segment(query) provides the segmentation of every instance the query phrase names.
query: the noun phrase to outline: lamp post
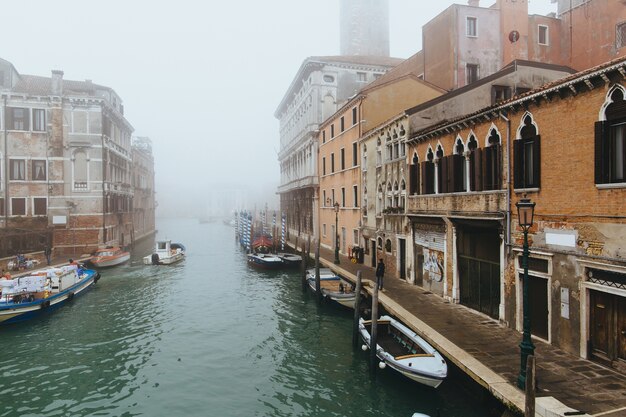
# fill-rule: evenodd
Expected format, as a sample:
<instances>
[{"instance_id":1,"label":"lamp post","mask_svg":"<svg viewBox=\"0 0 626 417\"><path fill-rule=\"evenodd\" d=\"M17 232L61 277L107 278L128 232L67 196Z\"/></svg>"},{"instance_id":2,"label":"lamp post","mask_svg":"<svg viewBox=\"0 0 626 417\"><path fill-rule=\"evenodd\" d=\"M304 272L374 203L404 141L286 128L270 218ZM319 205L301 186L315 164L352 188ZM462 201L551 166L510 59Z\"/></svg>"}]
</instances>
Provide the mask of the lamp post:
<instances>
[{"instance_id":1,"label":"lamp post","mask_svg":"<svg viewBox=\"0 0 626 417\"><path fill-rule=\"evenodd\" d=\"M529 255L528 236L528 231L533 224L534 210L535 204L530 199L522 198L516 205L518 212L518 222L523 231L524 238L523 245L522 268L523 266L523 337L520 346L521 355L520 372L518 378L517 384L519 388L525 389L526 383L526 369L527 359L529 355L534 355L534 351L535 347L532 342L531 337L530 305L528 291L528 259Z\"/></svg>"},{"instance_id":2,"label":"lamp post","mask_svg":"<svg viewBox=\"0 0 626 417\"><path fill-rule=\"evenodd\" d=\"M338 264L340 263L339 256L339 243L338 222L338 214L340 206L338 202L335 202L334 207L335 212L336 216L335 229L335 255L334 264Z\"/></svg>"}]
</instances>

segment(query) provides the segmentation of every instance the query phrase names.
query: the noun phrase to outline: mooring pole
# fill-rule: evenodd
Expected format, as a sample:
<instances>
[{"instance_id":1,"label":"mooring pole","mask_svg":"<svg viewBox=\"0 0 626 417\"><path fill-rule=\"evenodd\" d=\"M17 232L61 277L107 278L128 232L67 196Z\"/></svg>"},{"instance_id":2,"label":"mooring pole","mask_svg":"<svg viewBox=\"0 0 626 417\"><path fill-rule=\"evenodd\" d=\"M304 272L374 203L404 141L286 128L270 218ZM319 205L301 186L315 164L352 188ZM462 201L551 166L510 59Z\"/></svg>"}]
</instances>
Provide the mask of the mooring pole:
<instances>
[{"instance_id":1,"label":"mooring pole","mask_svg":"<svg viewBox=\"0 0 626 417\"><path fill-rule=\"evenodd\" d=\"M374 378L376 374L376 370L378 363L376 354L377 348L377 333L378 311L378 286L376 282L373 287L372 300L372 309L370 341L370 369L371 373Z\"/></svg>"},{"instance_id":2,"label":"mooring pole","mask_svg":"<svg viewBox=\"0 0 626 417\"><path fill-rule=\"evenodd\" d=\"M535 393L536 389L535 370L535 359L534 355L529 355L527 358L526 370L525 399L525 417L535 417Z\"/></svg>"},{"instance_id":3,"label":"mooring pole","mask_svg":"<svg viewBox=\"0 0 626 417\"><path fill-rule=\"evenodd\" d=\"M301 253L301 259L302 257L301 264L301 272L302 286L302 290L305 291L307 290L307 271L306 273L307 264L304 245L303 245ZM297 246L296 249L297 251Z\"/></svg>"},{"instance_id":4,"label":"mooring pole","mask_svg":"<svg viewBox=\"0 0 626 417\"><path fill-rule=\"evenodd\" d=\"M361 287L362 283L361 270L357 270L357 275L355 293L354 315L353 328L353 348L358 350L359 342L359 329L360 309Z\"/></svg>"},{"instance_id":5,"label":"mooring pole","mask_svg":"<svg viewBox=\"0 0 626 417\"><path fill-rule=\"evenodd\" d=\"M316 244L315 257L315 288L316 296L318 304L320 304L322 300L321 286L320 271L320 247L319 242L317 246Z\"/></svg>"}]
</instances>

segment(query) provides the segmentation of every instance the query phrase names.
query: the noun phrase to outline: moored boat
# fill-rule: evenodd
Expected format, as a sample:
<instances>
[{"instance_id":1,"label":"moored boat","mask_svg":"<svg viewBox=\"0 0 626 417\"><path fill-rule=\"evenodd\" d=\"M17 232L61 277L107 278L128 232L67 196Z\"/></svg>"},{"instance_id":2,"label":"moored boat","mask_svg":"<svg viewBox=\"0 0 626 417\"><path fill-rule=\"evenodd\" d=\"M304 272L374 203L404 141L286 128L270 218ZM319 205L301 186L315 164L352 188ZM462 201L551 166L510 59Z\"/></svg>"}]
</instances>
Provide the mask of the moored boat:
<instances>
[{"instance_id":1,"label":"moored boat","mask_svg":"<svg viewBox=\"0 0 626 417\"><path fill-rule=\"evenodd\" d=\"M354 308L355 300L356 297L354 289L337 275L328 268L320 268L320 288L322 296L345 307ZM315 273L315 268L307 269L307 282L314 294L316 292Z\"/></svg>"},{"instance_id":2,"label":"moored boat","mask_svg":"<svg viewBox=\"0 0 626 417\"><path fill-rule=\"evenodd\" d=\"M251 266L264 269L281 269L284 265L283 260L275 254L253 253L247 254L248 264Z\"/></svg>"},{"instance_id":3,"label":"moored boat","mask_svg":"<svg viewBox=\"0 0 626 417\"><path fill-rule=\"evenodd\" d=\"M296 254L286 253L279 253L276 255L282 259L285 266L290 267L296 267L300 265L302 261L302 256Z\"/></svg>"},{"instance_id":4,"label":"moored boat","mask_svg":"<svg viewBox=\"0 0 626 417\"><path fill-rule=\"evenodd\" d=\"M122 248L111 246L106 247L98 249L91 258L85 261L97 268L100 268L116 266L128 261L130 258L130 253L121 249Z\"/></svg>"},{"instance_id":5,"label":"moored boat","mask_svg":"<svg viewBox=\"0 0 626 417\"><path fill-rule=\"evenodd\" d=\"M164 240L160 241L157 241L155 247L155 251L150 255L143 257L143 263L147 265L170 265L182 261L185 257L185 247L181 244L177 243L173 243L169 240Z\"/></svg>"},{"instance_id":6,"label":"moored boat","mask_svg":"<svg viewBox=\"0 0 626 417\"><path fill-rule=\"evenodd\" d=\"M59 268L53 268L37 271L29 275L15 278L0 280L0 324L8 324L23 321L55 310L74 298L99 280L100 274L94 270L84 269L76 265L69 265Z\"/></svg>"},{"instance_id":7,"label":"moored boat","mask_svg":"<svg viewBox=\"0 0 626 417\"><path fill-rule=\"evenodd\" d=\"M377 340L376 355L382 363L409 378L419 383L435 388L441 384L447 375L447 366L445 360L434 348L418 335L400 322L389 316L383 315L377 322ZM360 318L359 323L359 332L367 348L370 348L370 340L372 321Z\"/></svg>"}]
</instances>

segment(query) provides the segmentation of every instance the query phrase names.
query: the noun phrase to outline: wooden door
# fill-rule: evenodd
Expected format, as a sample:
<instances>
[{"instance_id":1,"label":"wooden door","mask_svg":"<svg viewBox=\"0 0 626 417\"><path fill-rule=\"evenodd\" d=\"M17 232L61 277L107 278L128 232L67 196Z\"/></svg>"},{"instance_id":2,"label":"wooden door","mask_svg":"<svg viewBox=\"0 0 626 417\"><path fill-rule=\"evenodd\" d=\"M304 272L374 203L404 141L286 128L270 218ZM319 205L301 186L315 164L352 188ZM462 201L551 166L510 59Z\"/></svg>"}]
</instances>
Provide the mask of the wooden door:
<instances>
[{"instance_id":1,"label":"wooden door","mask_svg":"<svg viewBox=\"0 0 626 417\"><path fill-rule=\"evenodd\" d=\"M400 279L406 280L406 241L403 239L399 239L400 271Z\"/></svg>"},{"instance_id":2,"label":"wooden door","mask_svg":"<svg viewBox=\"0 0 626 417\"><path fill-rule=\"evenodd\" d=\"M531 333L536 336L548 340L548 281L545 279L536 277L529 275L529 295L530 305Z\"/></svg>"},{"instance_id":3,"label":"wooden door","mask_svg":"<svg viewBox=\"0 0 626 417\"><path fill-rule=\"evenodd\" d=\"M617 324L616 329L617 329L616 336L617 341L616 346L617 355L616 356L617 360L621 362L622 369L626 369L626 298L617 296L615 296L616 302L616 320Z\"/></svg>"},{"instance_id":4,"label":"wooden door","mask_svg":"<svg viewBox=\"0 0 626 417\"><path fill-rule=\"evenodd\" d=\"M592 354L603 359L609 359L609 353L610 345L609 341L610 329L610 318L612 314L611 301L610 296L605 293L595 291L591 291L590 334L590 338Z\"/></svg>"},{"instance_id":5,"label":"wooden door","mask_svg":"<svg viewBox=\"0 0 626 417\"><path fill-rule=\"evenodd\" d=\"M375 268L377 265L377 258L376 260L377 253L376 242L375 240L371 240L371 252L370 250L371 258L371 267Z\"/></svg>"}]
</instances>

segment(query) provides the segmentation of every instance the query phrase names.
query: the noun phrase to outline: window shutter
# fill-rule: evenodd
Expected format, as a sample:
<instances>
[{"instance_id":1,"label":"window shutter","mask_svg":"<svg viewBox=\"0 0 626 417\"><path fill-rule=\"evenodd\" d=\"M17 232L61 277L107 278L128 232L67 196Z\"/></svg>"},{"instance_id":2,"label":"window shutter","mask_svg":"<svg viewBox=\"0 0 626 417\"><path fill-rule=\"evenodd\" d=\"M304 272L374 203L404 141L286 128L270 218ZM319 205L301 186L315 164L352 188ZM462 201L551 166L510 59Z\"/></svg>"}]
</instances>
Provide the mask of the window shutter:
<instances>
[{"instance_id":1,"label":"window shutter","mask_svg":"<svg viewBox=\"0 0 626 417\"><path fill-rule=\"evenodd\" d=\"M533 163L535 183L534 182L533 187L540 188L540 176L541 172L540 165L541 165L540 160L540 153L541 155L540 148L541 150L540 141L540 136L538 135L534 138L533 155Z\"/></svg>"},{"instance_id":2,"label":"window shutter","mask_svg":"<svg viewBox=\"0 0 626 417\"><path fill-rule=\"evenodd\" d=\"M454 158L454 178L453 176L454 183L453 188L455 192L462 192L465 186L463 182L463 172L465 169L465 157L462 155L456 155L452 158Z\"/></svg>"},{"instance_id":3,"label":"window shutter","mask_svg":"<svg viewBox=\"0 0 626 417\"><path fill-rule=\"evenodd\" d=\"M490 147L482 149L482 161L481 172L482 186L482 190L492 190L492 184L491 173L492 165L491 167L492 157L491 149Z\"/></svg>"},{"instance_id":4,"label":"window shutter","mask_svg":"<svg viewBox=\"0 0 626 417\"><path fill-rule=\"evenodd\" d=\"M594 168L595 184L602 184L608 182L606 174L608 173L607 165L605 162L606 156L605 147L606 139L605 141L607 121L599 121L595 123L595 140L594 147L595 155Z\"/></svg>"},{"instance_id":5,"label":"window shutter","mask_svg":"<svg viewBox=\"0 0 626 417\"><path fill-rule=\"evenodd\" d=\"M471 176L472 184L472 191L482 191L483 189L482 167L483 163L483 149L477 147L472 153L471 168L472 166L472 178Z\"/></svg>"},{"instance_id":6,"label":"window shutter","mask_svg":"<svg viewBox=\"0 0 626 417\"><path fill-rule=\"evenodd\" d=\"M493 174L493 178L492 182L493 184L493 189L498 190L502 188L502 154L500 145L496 145L492 146L492 150L493 148L492 159L495 167L495 171Z\"/></svg>"},{"instance_id":7,"label":"window shutter","mask_svg":"<svg viewBox=\"0 0 626 417\"><path fill-rule=\"evenodd\" d=\"M523 188L523 140L514 140L514 188L519 189Z\"/></svg>"},{"instance_id":8,"label":"window shutter","mask_svg":"<svg viewBox=\"0 0 626 417\"><path fill-rule=\"evenodd\" d=\"M443 157L439 160L438 167L438 193L448 193L448 157Z\"/></svg>"},{"instance_id":9,"label":"window shutter","mask_svg":"<svg viewBox=\"0 0 626 417\"><path fill-rule=\"evenodd\" d=\"M428 162L425 161L419 164L421 169L422 177L423 181L422 188L422 193L425 194L429 194L428 184L428 180L427 167Z\"/></svg>"},{"instance_id":10,"label":"window shutter","mask_svg":"<svg viewBox=\"0 0 626 417\"><path fill-rule=\"evenodd\" d=\"M419 192L419 166L416 164L412 164L414 165L410 165L410 191L409 189L410 194L418 194Z\"/></svg>"}]
</instances>

